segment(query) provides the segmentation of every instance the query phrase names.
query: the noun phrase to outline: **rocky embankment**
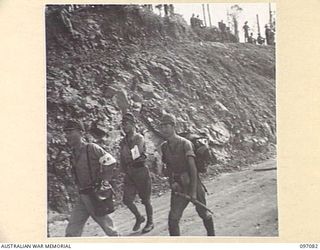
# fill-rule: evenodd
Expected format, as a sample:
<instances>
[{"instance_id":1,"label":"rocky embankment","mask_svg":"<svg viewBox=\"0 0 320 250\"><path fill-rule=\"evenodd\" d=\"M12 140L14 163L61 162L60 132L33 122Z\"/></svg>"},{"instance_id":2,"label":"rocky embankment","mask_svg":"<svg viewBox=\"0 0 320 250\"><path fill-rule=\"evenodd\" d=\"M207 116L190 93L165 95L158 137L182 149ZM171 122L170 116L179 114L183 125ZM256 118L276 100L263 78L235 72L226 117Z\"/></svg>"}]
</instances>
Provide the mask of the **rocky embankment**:
<instances>
[{"instance_id":1,"label":"rocky embankment","mask_svg":"<svg viewBox=\"0 0 320 250\"><path fill-rule=\"evenodd\" d=\"M46 14L47 76L47 83L48 201L49 209L62 213L67 212L76 198L69 162L69 153L62 130L65 120L72 117L82 119L86 127L88 140L97 142L113 154L118 157L119 141L122 135L120 126L122 112L129 110L139 118L138 130L145 135L148 147L149 165L152 172L154 192L160 195L167 189L166 180L160 175L161 165L159 146L162 141L158 131L158 122L162 112L172 112L177 118L179 131L189 131L206 134L209 140L212 152L216 157L207 175L215 175L221 172L237 170L244 166L267 158L275 152L276 136L275 69L275 47L246 44L221 42L221 37L217 31L204 30L205 36L198 35L201 30L192 31L179 15L162 18L138 6L98 6L78 9L72 12L69 17L74 33L71 32L62 20L60 14L49 7ZM115 182L118 200L121 195L121 173L115 171Z\"/></svg>"}]
</instances>

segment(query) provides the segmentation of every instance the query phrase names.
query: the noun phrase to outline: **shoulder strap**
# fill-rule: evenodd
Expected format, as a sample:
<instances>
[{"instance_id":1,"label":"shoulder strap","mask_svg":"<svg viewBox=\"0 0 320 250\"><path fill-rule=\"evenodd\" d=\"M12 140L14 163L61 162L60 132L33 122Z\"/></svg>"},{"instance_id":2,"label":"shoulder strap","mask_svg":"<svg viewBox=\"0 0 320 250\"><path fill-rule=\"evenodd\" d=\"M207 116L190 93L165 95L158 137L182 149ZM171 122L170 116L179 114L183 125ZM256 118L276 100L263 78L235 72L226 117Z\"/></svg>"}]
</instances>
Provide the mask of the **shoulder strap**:
<instances>
[{"instance_id":1,"label":"shoulder strap","mask_svg":"<svg viewBox=\"0 0 320 250\"><path fill-rule=\"evenodd\" d=\"M169 150L170 153L174 153L176 151L172 150L172 149L168 141L166 141L164 145L165 145L166 150Z\"/></svg>"},{"instance_id":2,"label":"shoulder strap","mask_svg":"<svg viewBox=\"0 0 320 250\"><path fill-rule=\"evenodd\" d=\"M89 170L90 182L92 183L93 180L92 171L90 160L89 149L89 144L87 144L86 149L87 157L87 161L88 165L87 163Z\"/></svg>"},{"instance_id":3,"label":"shoulder strap","mask_svg":"<svg viewBox=\"0 0 320 250\"><path fill-rule=\"evenodd\" d=\"M162 159L163 163L167 164L168 163L166 157L164 156L164 152L167 150L168 144L166 140L161 146L162 155Z\"/></svg>"},{"instance_id":4,"label":"shoulder strap","mask_svg":"<svg viewBox=\"0 0 320 250\"><path fill-rule=\"evenodd\" d=\"M75 162L74 155L74 151L71 155L71 170L75 177L76 184L79 184L79 180L78 176L76 172L75 165L74 160Z\"/></svg>"}]
</instances>

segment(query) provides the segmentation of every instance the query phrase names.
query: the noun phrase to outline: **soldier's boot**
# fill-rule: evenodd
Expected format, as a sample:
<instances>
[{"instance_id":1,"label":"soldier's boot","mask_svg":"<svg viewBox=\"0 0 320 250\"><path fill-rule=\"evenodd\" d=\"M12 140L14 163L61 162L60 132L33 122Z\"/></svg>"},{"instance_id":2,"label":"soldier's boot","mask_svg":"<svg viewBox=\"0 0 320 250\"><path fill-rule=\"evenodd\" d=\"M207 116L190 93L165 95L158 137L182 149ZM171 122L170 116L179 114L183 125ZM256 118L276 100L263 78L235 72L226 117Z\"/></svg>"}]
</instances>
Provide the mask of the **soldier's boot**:
<instances>
[{"instance_id":1,"label":"soldier's boot","mask_svg":"<svg viewBox=\"0 0 320 250\"><path fill-rule=\"evenodd\" d=\"M170 236L180 236L180 234L179 221L177 220L169 219L169 232Z\"/></svg>"},{"instance_id":2,"label":"soldier's boot","mask_svg":"<svg viewBox=\"0 0 320 250\"><path fill-rule=\"evenodd\" d=\"M132 230L134 231L138 231L140 228L141 224L145 221L145 217L140 215L141 216L136 218L136 222Z\"/></svg>"},{"instance_id":3,"label":"soldier's boot","mask_svg":"<svg viewBox=\"0 0 320 250\"><path fill-rule=\"evenodd\" d=\"M153 210L152 206L150 202L146 203L145 205L147 217L147 222L145 226L142 231L142 233L146 233L151 231L154 227L153 218Z\"/></svg>"},{"instance_id":4,"label":"soldier's boot","mask_svg":"<svg viewBox=\"0 0 320 250\"><path fill-rule=\"evenodd\" d=\"M139 230L141 225L145 220L145 219L140 213L137 208L135 204L130 202L128 203L126 202L125 204L129 209L135 216L136 218L136 222L132 230L134 231L138 231Z\"/></svg>"},{"instance_id":5,"label":"soldier's boot","mask_svg":"<svg viewBox=\"0 0 320 250\"><path fill-rule=\"evenodd\" d=\"M203 223L207 231L207 235L210 236L215 236L215 232L214 227L213 219L212 217L208 217L210 218L203 219Z\"/></svg>"}]
</instances>

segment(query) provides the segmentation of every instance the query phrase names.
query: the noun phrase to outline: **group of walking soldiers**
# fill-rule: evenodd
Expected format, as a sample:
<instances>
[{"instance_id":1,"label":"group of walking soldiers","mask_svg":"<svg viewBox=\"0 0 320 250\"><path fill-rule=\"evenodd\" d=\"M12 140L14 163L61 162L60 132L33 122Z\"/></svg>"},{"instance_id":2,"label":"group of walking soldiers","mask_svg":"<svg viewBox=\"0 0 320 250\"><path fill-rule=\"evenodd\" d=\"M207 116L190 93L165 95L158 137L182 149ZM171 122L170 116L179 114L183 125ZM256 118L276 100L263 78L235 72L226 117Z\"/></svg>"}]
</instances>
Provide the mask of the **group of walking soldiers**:
<instances>
[{"instance_id":1,"label":"group of walking soldiers","mask_svg":"<svg viewBox=\"0 0 320 250\"><path fill-rule=\"evenodd\" d=\"M98 145L94 143L87 143L84 139L85 131L81 121L71 120L66 123L64 130L68 144L71 148L71 156L72 169L75 177L75 181L79 191L79 199L73 208L66 230L66 237L77 237L81 236L86 221L91 216L99 225L108 236L120 236L120 233L115 229L112 218L107 213L97 213L96 203L92 197L92 193L96 180L101 178L103 182L108 184L112 177L112 169L115 165L115 159ZM215 236L213 219L206 206L206 201L204 187L200 180L195 163L195 154L192 142L178 135L175 130L176 122L175 117L170 114L164 114L161 119L160 128L161 133L166 141L161 145L162 155L162 160L165 165L164 172L169 178L171 193L170 209L168 220L169 236L180 236L179 222L185 209L190 201L194 203L198 214L201 217L208 236ZM146 222L141 232L147 233L154 229L153 212L153 208L151 202L151 191L152 185L149 170L146 164L146 145L143 136L136 131L136 119L132 113L125 113L122 119L122 128L125 135L120 144L120 168L125 173L124 182L123 202L129 209L135 217L135 222L132 229L134 231L138 231L143 223ZM140 212L134 203L136 195L139 196L145 208L147 220ZM103 158L107 162L102 162Z\"/></svg>"}]
</instances>

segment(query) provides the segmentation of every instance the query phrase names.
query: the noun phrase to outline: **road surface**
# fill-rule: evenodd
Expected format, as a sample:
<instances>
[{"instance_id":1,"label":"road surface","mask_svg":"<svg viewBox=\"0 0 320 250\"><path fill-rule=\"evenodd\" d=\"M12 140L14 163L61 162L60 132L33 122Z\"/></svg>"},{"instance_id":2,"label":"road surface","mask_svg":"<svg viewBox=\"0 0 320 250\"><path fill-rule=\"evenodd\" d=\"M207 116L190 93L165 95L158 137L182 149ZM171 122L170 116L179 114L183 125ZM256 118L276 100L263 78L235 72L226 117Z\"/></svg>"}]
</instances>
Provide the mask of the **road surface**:
<instances>
[{"instance_id":1,"label":"road surface","mask_svg":"<svg viewBox=\"0 0 320 250\"><path fill-rule=\"evenodd\" d=\"M223 174L217 177L209 179L204 182L209 192L207 196L207 205L214 213L214 219L216 234L218 236L231 236L235 237L242 236L278 236L277 186L277 180L276 161L273 159L251 166L247 169L239 172ZM134 233L131 230L135 221L133 215L124 206L118 209L111 215L119 232L124 236L168 236L168 230L167 228L170 198L170 191L159 197L153 197L152 202L154 210L154 220L155 226L154 230L146 234ZM180 223L181 235L186 236L205 236L206 232L201 219L197 214L193 205L189 204L184 213ZM67 219L63 221L56 221L49 224L50 237L63 237L67 223ZM103 232L97 224L90 217L84 229L83 236L105 236ZM143 207L139 202L138 206L139 210L145 213Z\"/></svg>"}]
</instances>

